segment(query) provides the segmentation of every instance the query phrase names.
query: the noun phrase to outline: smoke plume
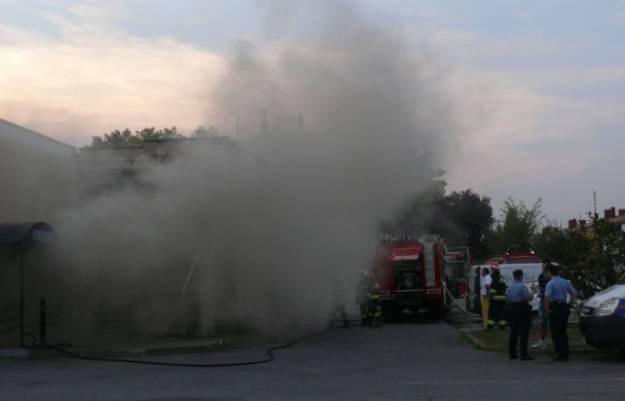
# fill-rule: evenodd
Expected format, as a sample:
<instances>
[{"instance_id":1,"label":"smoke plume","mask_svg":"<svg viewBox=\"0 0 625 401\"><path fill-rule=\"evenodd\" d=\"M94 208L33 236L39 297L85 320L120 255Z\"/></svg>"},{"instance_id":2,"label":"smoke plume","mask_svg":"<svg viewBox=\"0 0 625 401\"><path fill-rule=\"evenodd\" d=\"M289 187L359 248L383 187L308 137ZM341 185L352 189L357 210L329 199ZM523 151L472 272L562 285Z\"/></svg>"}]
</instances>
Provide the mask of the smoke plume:
<instances>
[{"instance_id":1,"label":"smoke plume","mask_svg":"<svg viewBox=\"0 0 625 401\"><path fill-rule=\"evenodd\" d=\"M230 144L212 140L183 141L170 159L160 163L147 158L133 165L132 185L119 184L55 218L63 249L73 270L74 289L89 298L79 316L103 302L138 305L136 316L144 327L171 327L179 309L171 302L163 302L181 291L195 255L203 255L202 273L192 275L190 281L198 297L210 296L218 318L261 328L290 322L312 320L328 316L334 303L344 302L351 306L359 271L369 266L380 221L389 215L406 197L429 186L433 168L441 161L454 133L453 118L442 84L438 62L422 51L418 51L402 35L368 20L348 3L325 3L305 8L315 14L296 17L315 21L315 29L294 35L287 30L296 23L273 21L282 31L268 43L238 42L227 56L227 70L210 103L217 105L221 131L237 140ZM82 177L95 183L120 172L114 168ZM298 13L290 8L289 18Z\"/></svg>"}]
</instances>

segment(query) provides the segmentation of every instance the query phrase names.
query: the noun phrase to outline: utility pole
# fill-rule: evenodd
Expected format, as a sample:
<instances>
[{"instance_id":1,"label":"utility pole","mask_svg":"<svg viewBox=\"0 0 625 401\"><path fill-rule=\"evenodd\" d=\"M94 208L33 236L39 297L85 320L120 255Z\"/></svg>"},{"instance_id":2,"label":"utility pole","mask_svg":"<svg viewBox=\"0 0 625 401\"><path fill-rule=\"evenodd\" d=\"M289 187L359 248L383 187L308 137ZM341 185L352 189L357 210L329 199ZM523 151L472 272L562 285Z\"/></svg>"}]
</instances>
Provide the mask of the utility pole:
<instances>
[{"instance_id":1,"label":"utility pole","mask_svg":"<svg viewBox=\"0 0 625 401\"><path fill-rule=\"evenodd\" d=\"M598 217L597 208L597 201L596 190L593 190L593 194L594 210L594 217L596 218Z\"/></svg>"}]
</instances>

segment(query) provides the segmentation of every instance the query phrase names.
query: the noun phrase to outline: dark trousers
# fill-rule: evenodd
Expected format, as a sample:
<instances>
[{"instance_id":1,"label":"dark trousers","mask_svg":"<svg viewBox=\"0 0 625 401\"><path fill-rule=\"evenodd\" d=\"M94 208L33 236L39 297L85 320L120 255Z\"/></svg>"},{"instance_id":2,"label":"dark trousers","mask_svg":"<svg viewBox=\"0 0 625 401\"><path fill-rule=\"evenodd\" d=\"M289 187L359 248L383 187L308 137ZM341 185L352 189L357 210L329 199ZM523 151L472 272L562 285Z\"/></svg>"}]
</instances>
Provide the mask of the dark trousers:
<instances>
[{"instance_id":1,"label":"dark trousers","mask_svg":"<svg viewBox=\"0 0 625 401\"><path fill-rule=\"evenodd\" d=\"M496 326L505 321L506 320L505 311L505 307L506 305L505 300L496 300L494 299L490 301L489 314L489 323Z\"/></svg>"},{"instance_id":2,"label":"dark trousers","mask_svg":"<svg viewBox=\"0 0 625 401\"><path fill-rule=\"evenodd\" d=\"M569 343L567 331L569 312L568 304L563 303L552 303L550 306L550 326L552 341L554 345L554 350L557 355L563 358L568 358L569 354Z\"/></svg>"},{"instance_id":3,"label":"dark trousers","mask_svg":"<svg viewBox=\"0 0 625 401\"><path fill-rule=\"evenodd\" d=\"M526 302L510 303L509 316L510 333L509 340L509 356L517 356L517 345L519 345L520 354L523 357L528 355L528 341L531 317L531 308Z\"/></svg>"}]
</instances>

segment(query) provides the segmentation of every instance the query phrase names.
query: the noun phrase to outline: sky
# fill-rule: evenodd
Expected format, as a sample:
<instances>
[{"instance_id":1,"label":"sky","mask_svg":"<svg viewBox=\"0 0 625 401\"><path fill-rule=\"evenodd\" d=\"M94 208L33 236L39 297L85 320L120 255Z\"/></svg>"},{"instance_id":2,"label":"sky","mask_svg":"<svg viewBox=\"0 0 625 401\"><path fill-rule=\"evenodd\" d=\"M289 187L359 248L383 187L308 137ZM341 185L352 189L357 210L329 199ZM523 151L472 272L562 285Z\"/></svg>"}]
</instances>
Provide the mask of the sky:
<instances>
[{"instance_id":1,"label":"sky","mask_svg":"<svg viewBox=\"0 0 625 401\"><path fill-rule=\"evenodd\" d=\"M625 9L625 1L553 1L351 0L366 17L404 35L415 49L435 56L445 75L445 85L462 129L458 142L451 145L444 163L449 190L473 189L492 198L496 213L508 196L531 205L541 197L546 218L563 225L567 219L583 215L592 208L595 189L600 210L612 206L625 208L625 182L621 164L625 151ZM88 143L91 136L127 126L131 128L176 126L185 133L200 125L216 125L211 93L224 71L225 57L238 40L270 43L283 37L285 32L303 38L313 32L320 14L300 12L319 3L314 1L190 0L176 2L160 0L52 1L0 0L0 117L78 146ZM232 132L232 126L220 120L222 133ZM299 18L274 18L292 14Z\"/></svg>"}]
</instances>

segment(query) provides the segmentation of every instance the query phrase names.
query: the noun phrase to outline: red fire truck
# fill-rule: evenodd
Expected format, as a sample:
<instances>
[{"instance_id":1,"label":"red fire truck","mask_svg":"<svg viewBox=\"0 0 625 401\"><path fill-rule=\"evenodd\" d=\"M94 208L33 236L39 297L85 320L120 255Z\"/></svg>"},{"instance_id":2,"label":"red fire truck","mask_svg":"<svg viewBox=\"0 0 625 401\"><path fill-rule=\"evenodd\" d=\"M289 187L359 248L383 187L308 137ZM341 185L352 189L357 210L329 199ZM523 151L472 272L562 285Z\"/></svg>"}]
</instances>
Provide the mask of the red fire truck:
<instances>
[{"instance_id":1,"label":"red fire truck","mask_svg":"<svg viewBox=\"0 0 625 401\"><path fill-rule=\"evenodd\" d=\"M409 239L393 239L386 241L379 246L376 253L373 270L376 282L376 293L379 297L384 317L388 317L399 314L407 309L413 313L423 309L438 312L444 312L449 310L450 302L445 290L446 280L445 271L444 242L437 236L423 236L417 240Z\"/></svg>"}]
</instances>

